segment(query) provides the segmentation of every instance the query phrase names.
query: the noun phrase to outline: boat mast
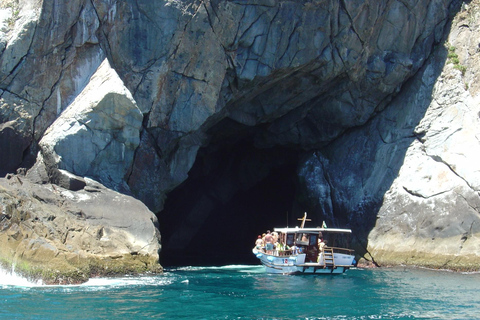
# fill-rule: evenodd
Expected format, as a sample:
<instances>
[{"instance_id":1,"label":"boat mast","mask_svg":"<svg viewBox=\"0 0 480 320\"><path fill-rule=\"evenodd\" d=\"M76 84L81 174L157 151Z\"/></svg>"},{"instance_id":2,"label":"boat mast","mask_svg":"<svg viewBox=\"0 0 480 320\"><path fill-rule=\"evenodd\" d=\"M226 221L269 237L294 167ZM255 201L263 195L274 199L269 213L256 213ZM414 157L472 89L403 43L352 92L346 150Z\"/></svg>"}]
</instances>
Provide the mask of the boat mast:
<instances>
[{"instance_id":1,"label":"boat mast","mask_svg":"<svg viewBox=\"0 0 480 320\"><path fill-rule=\"evenodd\" d=\"M305 211L303 218L299 218L296 220L302 221L300 228L303 229L305 224L305 221L311 221L311 219L307 219L307 214Z\"/></svg>"}]
</instances>

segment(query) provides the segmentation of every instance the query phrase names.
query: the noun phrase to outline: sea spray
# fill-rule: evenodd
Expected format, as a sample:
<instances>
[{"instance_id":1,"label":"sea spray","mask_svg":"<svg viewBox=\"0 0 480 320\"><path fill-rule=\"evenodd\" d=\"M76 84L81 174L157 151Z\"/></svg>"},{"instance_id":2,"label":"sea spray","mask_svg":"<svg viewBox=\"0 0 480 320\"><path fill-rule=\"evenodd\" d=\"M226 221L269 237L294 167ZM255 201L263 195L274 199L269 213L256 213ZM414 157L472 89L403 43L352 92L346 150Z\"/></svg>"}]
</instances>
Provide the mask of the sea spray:
<instances>
[{"instance_id":1,"label":"sea spray","mask_svg":"<svg viewBox=\"0 0 480 320\"><path fill-rule=\"evenodd\" d=\"M15 272L15 265L12 265L11 270L5 270L7 269L0 268L0 285L1 287L10 286L19 286L26 287L42 285L41 279L37 282L33 282L19 275Z\"/></svg>"}]
</instances>

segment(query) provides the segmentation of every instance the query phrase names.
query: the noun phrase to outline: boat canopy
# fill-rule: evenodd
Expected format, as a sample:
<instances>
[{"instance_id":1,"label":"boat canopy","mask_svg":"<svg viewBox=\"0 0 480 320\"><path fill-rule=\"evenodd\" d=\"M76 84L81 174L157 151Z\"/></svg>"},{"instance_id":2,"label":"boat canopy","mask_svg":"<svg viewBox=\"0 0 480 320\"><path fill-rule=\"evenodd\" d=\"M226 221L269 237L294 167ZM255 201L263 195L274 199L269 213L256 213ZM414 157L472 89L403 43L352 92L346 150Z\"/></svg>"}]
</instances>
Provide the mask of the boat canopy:
<instances>
[{"instance_id":1,"label":"boat canopy","mask_svg":"<svg viewBox=\"0 0 480 320\"><path fill-rule=\"evenodd\" d=\"M351 233L353 232L349 229L328 228L301 228L297 227L293 228L287 228L274 228L275 233L276 232L287 233L320 233L318 232L327 233Z\"/></svg>"}]
</instances>

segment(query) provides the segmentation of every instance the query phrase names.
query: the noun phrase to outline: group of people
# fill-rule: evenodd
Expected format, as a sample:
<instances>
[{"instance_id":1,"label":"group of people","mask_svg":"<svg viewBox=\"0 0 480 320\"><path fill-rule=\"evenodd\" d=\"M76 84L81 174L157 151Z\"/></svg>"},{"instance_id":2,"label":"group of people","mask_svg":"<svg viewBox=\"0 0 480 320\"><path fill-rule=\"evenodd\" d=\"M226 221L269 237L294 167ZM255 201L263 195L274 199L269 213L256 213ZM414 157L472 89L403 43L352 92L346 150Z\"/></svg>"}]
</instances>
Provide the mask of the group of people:
<instances>
[{"instance_id":1,"label":"group of people","mask_svg":"<svg viewBox=\"0 0 480 320\"><path fill-rule=\"evenodd\" d=\"M267 232L262 234L257 237L255 244L255 249L258 251L264 252L268 254L272 254L288 250L295 250L300 249L295 246L289 247L285 242L284 238L281 234L267 230ZM326 243L320 233L318 240L318 248L321 253L323 250L326 245ZM306 234L303 234L302 241L307 242Z\"/></svg>"},{"instance_id":2,"label":"group of people","mask_svg":"<svg viewBox=\"0 0 480 320\"><path fill-rule=\"evenodd\" d=\"M257 239L255 243L255 248L259 251L263 251L267 253L268 254L273 254L274 249L275 250L280 251L284 250L288 250L285 245L282 241L279 241L279 234L276 232L271 232L270 230L266 230L268 231L262 235L258 235Z\"/></svg>"}]
</instances>

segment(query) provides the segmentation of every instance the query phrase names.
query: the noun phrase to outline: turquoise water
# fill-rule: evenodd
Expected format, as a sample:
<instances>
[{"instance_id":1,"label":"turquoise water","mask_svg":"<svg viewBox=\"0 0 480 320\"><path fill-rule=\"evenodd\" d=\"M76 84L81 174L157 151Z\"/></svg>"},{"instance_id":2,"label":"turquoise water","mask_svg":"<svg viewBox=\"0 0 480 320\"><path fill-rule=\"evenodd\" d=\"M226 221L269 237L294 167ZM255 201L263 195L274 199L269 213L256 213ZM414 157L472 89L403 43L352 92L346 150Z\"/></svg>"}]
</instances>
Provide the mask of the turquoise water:
<instances>
[{"instance_id":1,"label":"turquoise water","mask_svg":"<svg viewBox=\"0 0 480 320\"><path fill-rule=\"evenodd\" d=\"M4 273L0 275L0 319L7 319L480 319L480 274L466 274L418 269L352 269L344 275L330 276L287 276L266 274L261 266L227 266L223 267L185 267L167 270L162 276L130 277L110 279L95 279L78 286L44 286L30 283Z\"/></svg>"}]
</instances>

